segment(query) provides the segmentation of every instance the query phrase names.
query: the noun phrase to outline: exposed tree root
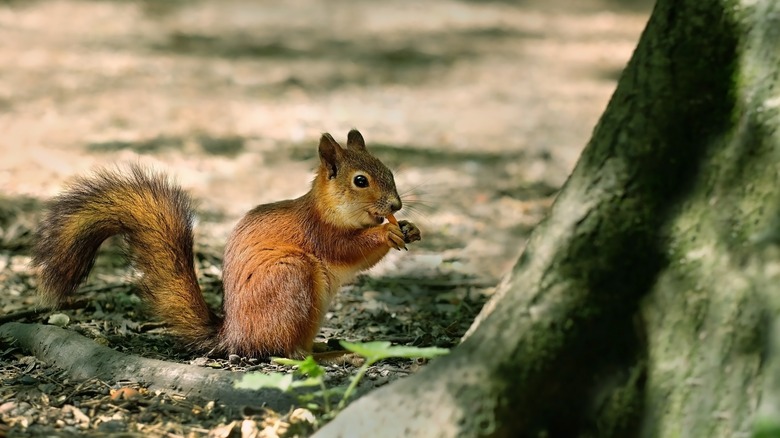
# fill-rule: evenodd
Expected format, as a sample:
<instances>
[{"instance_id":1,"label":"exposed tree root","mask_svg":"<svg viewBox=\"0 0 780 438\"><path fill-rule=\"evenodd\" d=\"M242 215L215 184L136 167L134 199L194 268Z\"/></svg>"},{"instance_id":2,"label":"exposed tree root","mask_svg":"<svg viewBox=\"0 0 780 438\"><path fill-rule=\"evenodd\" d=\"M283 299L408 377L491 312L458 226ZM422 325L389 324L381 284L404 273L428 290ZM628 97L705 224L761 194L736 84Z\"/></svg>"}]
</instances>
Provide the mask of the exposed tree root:
<instances>
[{"instance_id":1,"label":"exposed tree root","mask_svg":"<svg viewBox=\"0 0 780 438\"><path fill-rule=\"evenodd\" d=\"M148 385L149 389L207 400L214 400L227 405L262 405L278 411L286 411L294 404L291 397L276 390L251 391L235 389L232 384L244 374L220 371L185 364L175 363L124 354L99 344L72 331L53 326L10 322L0 326L0 337L32 353L41 360L64 370L74 379L96 378L108 381L128 380Z\"/></svg>"}]
</instances>

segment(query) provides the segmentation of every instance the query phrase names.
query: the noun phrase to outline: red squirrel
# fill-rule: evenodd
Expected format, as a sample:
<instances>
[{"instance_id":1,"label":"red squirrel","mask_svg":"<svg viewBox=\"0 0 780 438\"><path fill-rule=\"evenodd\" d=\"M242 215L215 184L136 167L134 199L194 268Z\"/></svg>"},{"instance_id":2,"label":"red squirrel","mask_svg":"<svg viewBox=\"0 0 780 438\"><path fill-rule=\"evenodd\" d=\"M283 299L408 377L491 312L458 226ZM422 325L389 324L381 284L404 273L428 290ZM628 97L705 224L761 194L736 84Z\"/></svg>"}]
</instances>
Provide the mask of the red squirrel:
<instances>
[{"instance_id":1,"label":"red squirrel","mask_svg":"<svg viewBox=\"0 0 780 438\"><path fill-rule=\"evenodd\" d=\"M127 172L101 170L89 178L78 178L68 189L51 201L38 230L33 251L33 265L39 269L39 293L46 304L57 306L78 288L91 270L100 244L111 235L123 235L128 244L130 261L141 274L138 284L143 299L162 320L168 323L174 335L196 350L259 357L279 355L298 359L310 354L324 315L339 287L359 272L377 264L392 248L399 249L421 238L419 228L407 221L395 221L393 214L403 208L391 171L367 150L361 133L351 130L344 148L327 133L322 135L318 148L320 163L309 192L296 199L260 205L248 212L236 225L225 247L223 270L224 298L221 318L207 306L198 284L193 259L193 211L189 195L161 174L154 174L135 164Z\"/></svg>"}]
</instances>

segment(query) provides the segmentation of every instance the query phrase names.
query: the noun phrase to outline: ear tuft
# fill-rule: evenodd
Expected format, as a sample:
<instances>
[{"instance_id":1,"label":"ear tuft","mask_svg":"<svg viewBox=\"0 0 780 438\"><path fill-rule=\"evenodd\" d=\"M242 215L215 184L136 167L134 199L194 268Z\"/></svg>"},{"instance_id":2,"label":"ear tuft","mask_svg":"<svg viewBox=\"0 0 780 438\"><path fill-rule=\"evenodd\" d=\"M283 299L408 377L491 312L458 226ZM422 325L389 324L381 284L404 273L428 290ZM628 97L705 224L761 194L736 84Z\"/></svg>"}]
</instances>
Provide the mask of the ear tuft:
<instances>
[{"instance_id":1,"label":"ear tuft","mask_svg":"<svg viewBox=\"0 0 780 438\"><path fill-rule=\"evenodd\" d=\"M328 175L328 180L336 177L338 170L338 165L343 152L342 148L333 138L329 133L324 133L321 137L319 145L319 154L322 166L326 170Z\"/></svg>"},{"instance_id":2,"label":"ear tuft","mask_svg":"<svg viewBox=\"0 0 780 438\"><path fill-rule=\"evenodd\" d=\"M348 134L347 143L347 148L354 150L365 150L366 148L364 139L360 132L356 129L352 129Z\"/></svg>"}]
</instances>

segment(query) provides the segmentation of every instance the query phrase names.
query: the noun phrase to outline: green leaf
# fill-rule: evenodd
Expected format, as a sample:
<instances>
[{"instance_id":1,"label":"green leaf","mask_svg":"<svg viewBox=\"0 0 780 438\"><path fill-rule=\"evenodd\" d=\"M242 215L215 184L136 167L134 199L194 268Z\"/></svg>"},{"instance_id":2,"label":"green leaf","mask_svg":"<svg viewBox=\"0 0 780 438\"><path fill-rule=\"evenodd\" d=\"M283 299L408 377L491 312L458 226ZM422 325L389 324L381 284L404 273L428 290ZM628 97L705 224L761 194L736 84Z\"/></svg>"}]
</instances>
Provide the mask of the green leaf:
<instances>
[{"instance_id":1,"label":"green leaf","mask_svg":"<svg viewBox=\"0 0 780 438\"><path fill-rule=\"evenodd\" d=\"M304 362L302 360L298 360L286 358L278 357L273 357L272 356L271 361L276 363L279 364L287 366L299 366L299 365Z\"/></svg>"},{"instance_id":2,"label":"green leaf","mask_svg":"<svg viewBox=\"0 0 780 438\"><path fill-rule=\"evenodd\" d=\"M780 421L772 416L762 415L757 418L754 423L753 434L753 438L775 438L780 437Z\"/></svg>"},{"instance_id":3,"label":"green leaf","mask_svg":"<svg viewBox=\"0 0 780 438\"><path fill-rule=\"evenodd\" d=\"M366 358L368 362L373 362L390 357L411 358L431 358L441 356L449 353L449 349L434 347L425 347L425 348L409 346L392 346L390 342L384 341L378 341L362 343L352 343L345 341L340 341L342 347L352 352L360 355Z\"/></svg>"},{"instance_id":4,"label":"green leaf","mask_svg":"<svg viewBox=\"0 0 780 438\"><path fill-rule=\"evenodd\" d=\"M307 356L299 365L299 371L309 376L314 378L319 377L325 375L325 370L316 362L312 356Z\"/></svg>"},{"instance_id":5,"label":"green leaf","mask_svg":"<svg viewBox=\"0 0 780 438\"><path fill-rule=\"evenodd\" d=\"M292 383L292 387L296 388L300 387L304 387L321 386L322 382L322 378L318 377L315 378L311 377L305 379L293 381Z\"/></svg>"},{"instance_id":6,"label":"green leaf","mask_svg":"<svg viewBox=\"0 0 780 438\"><path fill-rule=\"evenodd\" d=\"M257 372L258 373L250 373L246 374L233 385L239 389L246 389L255 390L263 388L274 388L283 391L287 391L292 386L293 380L292 374L285 374L279 373L265 374Z\"/></svg>"},{"instance_id":7,"label":"green leaf","mask_svg":"<svg viewBox=\"0 0 780 438\"><path fill-rule=\"evenodd\" d=\"M272 361L279 364L289 366L298 366L297 372L314 378L322 376L325 374L325 370L316 362L312 356L308 356L303 360L298 360L273 357Z\"/></svg>"}]
</instances>

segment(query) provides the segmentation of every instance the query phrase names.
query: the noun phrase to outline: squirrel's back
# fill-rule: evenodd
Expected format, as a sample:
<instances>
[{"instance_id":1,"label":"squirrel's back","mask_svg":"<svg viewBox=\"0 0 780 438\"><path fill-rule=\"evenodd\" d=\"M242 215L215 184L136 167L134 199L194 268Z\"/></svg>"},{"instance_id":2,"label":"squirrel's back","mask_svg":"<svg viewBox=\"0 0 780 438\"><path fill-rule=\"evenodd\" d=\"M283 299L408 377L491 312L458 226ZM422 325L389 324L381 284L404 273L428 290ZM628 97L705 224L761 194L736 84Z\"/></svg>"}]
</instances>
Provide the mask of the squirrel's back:
<instances>
[{"instance_id":1,"label":"squirrel's back","mask_svg":"<svg viewBox=\"0 0 780 438\"><path fill-rule=\"evenodd\" d=\"M127 171L102 170L89 177L76 179L68 189L51 201L40 226L33 252L33 265L39 268L40 294L49 305L57 305L75 291L88 274L94 263L98 248L105 239L114 235L122 235L129 246L128 253L133 264L142 274L137 286L157 314L171 325L172 330L191 344L204 348L214 344L220 321L205 303L198 285L193 261L192 204L190 197L179 187L169 182L165 176L151 172L138 165L131 165Z\"/></svg>"}]
</instances>

